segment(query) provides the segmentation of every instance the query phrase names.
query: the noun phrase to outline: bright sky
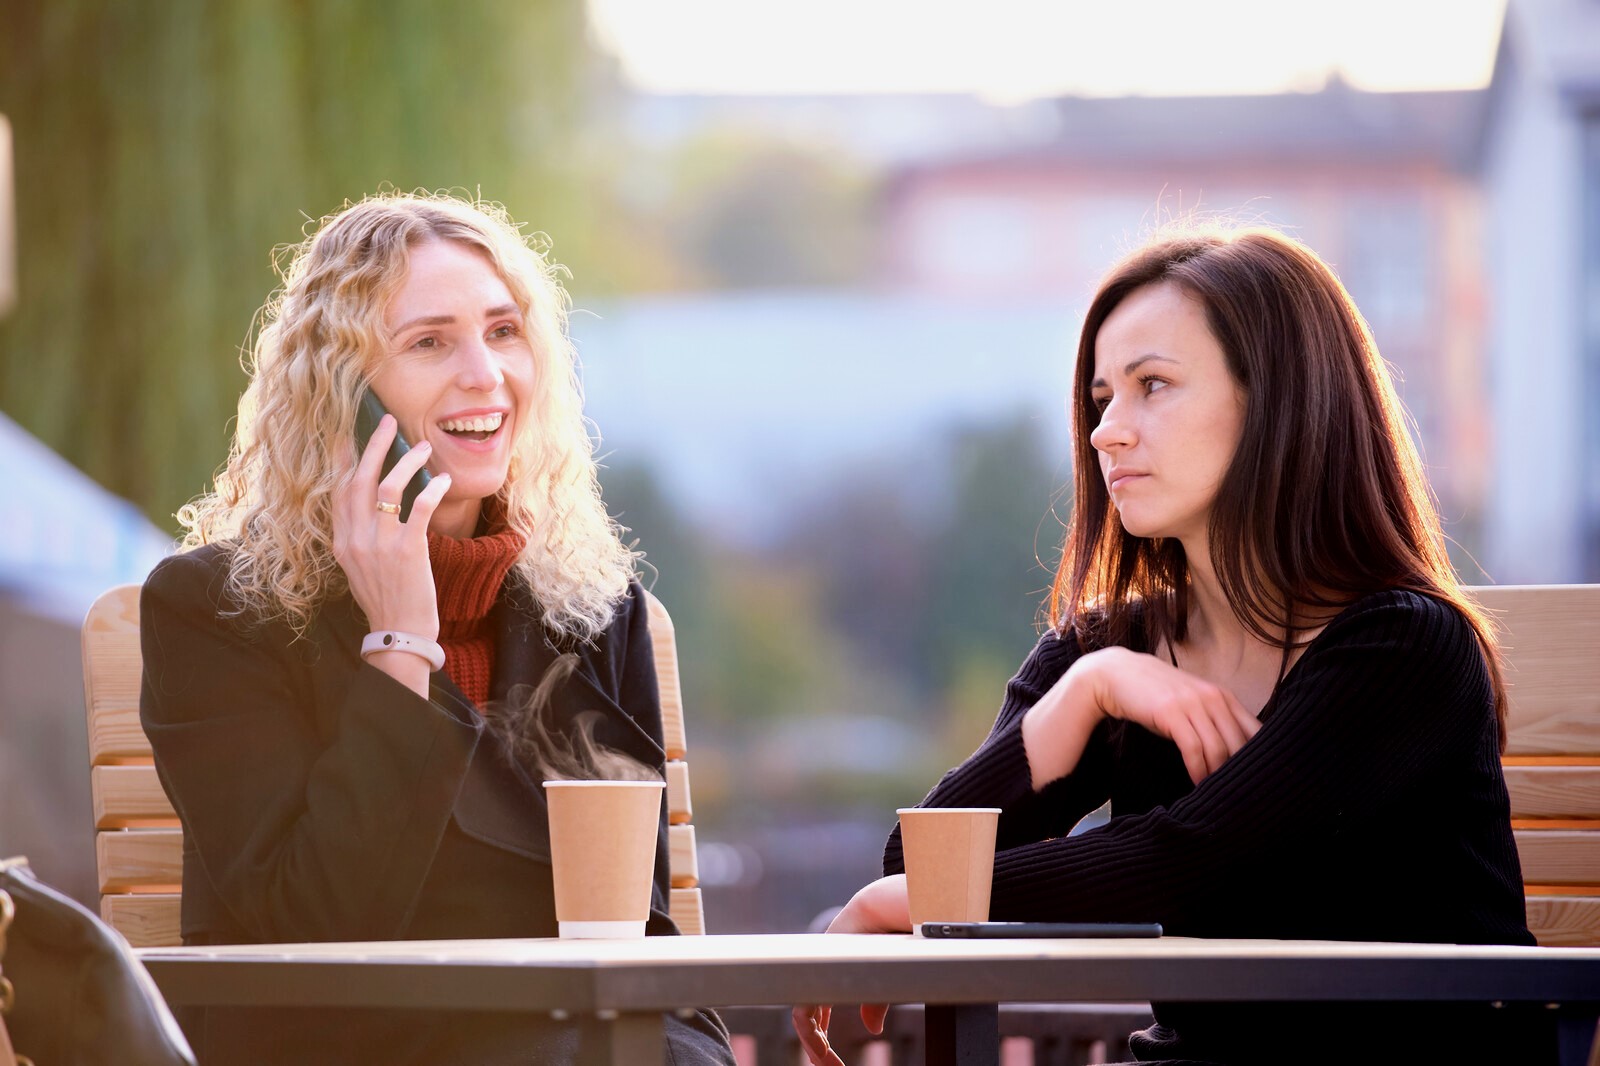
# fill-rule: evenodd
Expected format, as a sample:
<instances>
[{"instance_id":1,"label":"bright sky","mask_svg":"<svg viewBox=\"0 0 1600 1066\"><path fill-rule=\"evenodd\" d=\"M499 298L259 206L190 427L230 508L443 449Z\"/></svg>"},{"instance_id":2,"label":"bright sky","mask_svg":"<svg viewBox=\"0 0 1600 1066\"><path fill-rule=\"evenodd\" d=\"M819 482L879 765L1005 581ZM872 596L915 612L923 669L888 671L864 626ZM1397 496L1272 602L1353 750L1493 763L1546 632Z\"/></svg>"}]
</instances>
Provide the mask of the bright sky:
<instances>
[{"instance_id":1,"label":"bright sky","mask_svg":"<svg viewBox=\"0 0 1600 1066\"><path fill-rule=\"evenodd\" d=\"M804 0L588 0L598 44L617 55L629 83L645 91L722 93L969 92L1004 101L1059 94L1110 95L1230 94L1318 88L1334 70L1357 87L1380 90L1482 87L1488 80L1507 0Z\"/></svg>"}]
</instances>

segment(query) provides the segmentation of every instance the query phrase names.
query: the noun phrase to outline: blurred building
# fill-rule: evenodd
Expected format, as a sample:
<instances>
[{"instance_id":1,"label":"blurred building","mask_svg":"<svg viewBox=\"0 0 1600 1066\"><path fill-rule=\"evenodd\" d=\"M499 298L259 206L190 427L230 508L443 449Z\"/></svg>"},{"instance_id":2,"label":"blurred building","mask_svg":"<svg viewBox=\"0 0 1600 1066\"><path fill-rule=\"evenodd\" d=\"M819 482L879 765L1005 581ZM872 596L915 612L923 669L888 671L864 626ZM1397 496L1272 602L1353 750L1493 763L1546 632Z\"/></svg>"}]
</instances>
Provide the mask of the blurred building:
<instances>
[{"instance_id":1,"label":"blurred building","mask_svg":"<svg viewBox=\"0 0 1600 1066\"><path fill-rule=\"evenodd\" d=\"M1498 53L1481 144L1488 250L1490 395L1495 429L1492 503L1487 530L1488 564L1497 579L1507 582L1600 581L1600 4L1592 0L1510 0Z\"/></svg>"},{"instance_id":2,"label":"blurred building","mask_svg":"<svg viewBox=\"0 0 1600 1066\"><path fill-rule=\"evenodd\" d=\"M933 507L948 470L938 442L953 426L994 424L1028 411L1041 423L1056 455L1068 454L1063 399L1070 387L1070 362L1077 326L1074 308L1063 301L1012 302L1003 308L950 304L920 297L826 289L692 294L601 303L572 319L572 333L583 361L587 413L598 425L609 465L649 464L679 507L728 543L752 547L782 541L800 513L839 485L892 461L923 475L920 482L903 486ZM1039 504L1042 514L1050 486L1041 486Z\"/></svg>"},{"instance_id":3,"label":"blurred building","mask_svg":"<svg viewBox=\"0 0 1600 1066\"><path fill-rule=\"evenodd\" d=\"M901 168L886 187L882 270L889 286L950 301L1029 301L1052 295L1085 305L1102 271L1151 228L1174 217L1213 214L1276 225L1305 241L1333 265L1370 322L1384 356L1400 370L1402 395L1416 422L1447 522L1457 540L1476 541L1472 520L1486 506L1489 435L1482 387L1484 351L1479 189L1471 165L1484 102L1483 92L1367 93L1335 81L1319 92L1259 96L1059 99L1048 143L1013 150L965 152Z\"/></svg>"}]
</instances>

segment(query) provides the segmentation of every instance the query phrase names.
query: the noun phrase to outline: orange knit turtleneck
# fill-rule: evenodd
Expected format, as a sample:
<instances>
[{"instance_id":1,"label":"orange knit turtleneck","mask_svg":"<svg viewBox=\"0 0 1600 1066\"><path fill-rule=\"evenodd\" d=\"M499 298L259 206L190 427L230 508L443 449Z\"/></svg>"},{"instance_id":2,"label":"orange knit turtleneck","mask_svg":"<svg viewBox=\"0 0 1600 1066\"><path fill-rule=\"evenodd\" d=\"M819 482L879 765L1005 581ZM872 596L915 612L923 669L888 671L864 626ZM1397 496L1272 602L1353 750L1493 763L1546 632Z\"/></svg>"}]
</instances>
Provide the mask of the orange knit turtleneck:
<instances>
[{"instance_id":1,"label":"orange knit turtleneck","mask_svg":"<svg viewBox=\"0 0 1600 1066\"><path fill-rule=\"evenodd\" d=\"M526 543L521 535L505 527L503 507L495 500L485 502L483 527L490 531L485 535L462 539L428 532L429 554L435 582L441 628L439 640L446 653L446 672L464 695L480 706L488 700L494 661L495 637L488 619L506 576Z\"/></svg>"}]
</instances>

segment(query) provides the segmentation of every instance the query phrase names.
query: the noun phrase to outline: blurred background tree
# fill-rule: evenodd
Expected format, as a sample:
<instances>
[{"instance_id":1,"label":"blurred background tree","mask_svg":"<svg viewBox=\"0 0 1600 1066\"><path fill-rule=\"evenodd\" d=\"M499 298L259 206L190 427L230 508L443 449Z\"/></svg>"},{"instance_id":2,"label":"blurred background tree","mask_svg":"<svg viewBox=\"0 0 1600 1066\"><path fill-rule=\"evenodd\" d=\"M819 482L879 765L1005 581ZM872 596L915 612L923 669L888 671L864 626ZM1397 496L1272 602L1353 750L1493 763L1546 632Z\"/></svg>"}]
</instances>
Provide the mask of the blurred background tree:
<instances>
[{"instance_id":1,"label":"blurred background tree","mask_svg":"<svg viewBox=\"0 0 1600 1066\"><path fill-rule=\"evenodd\" d=\"M587 209L579 137L586 82L604 83L608 73L588 46L583 0L471 0L446 6L424 0L123 4L84 0L11 0L0 7L0 107L14 127L20 300L15 313L0 324L0 408L110 490L136 501L165 529L176 507L205 488L226 450L228 423L245 380L237 360L255 310L277 283L268 251L299 240L306 223L381 187L465 190L504 202L515 218L538 228L560 217L556 257L575 266L586 261Z\"/></svg>"},{"instance_id":2,"label":"blurred background tree","mask_svg":"<svg viewBox=\"0 0 1600 1066\"><path fill-rule=\"evenodd\" d=\"M880 174L859 159L759 129L714 130L659 148L630 139L615 61L591 46L583 0L472 0L450 7L420 0L109 4L85 0L14 0L0 8L0 110L14 126L19 302L0 326L0 410L170 534L179 505L207 488L226 451L255 313L278 283L273 257L343 203L383 189L448 189L499 201L531 231L547 230L581 307L630 294L871 288ZM697 817L710 843L751 863L709 879L717 928L795 928L871 874L894 805L910 802L984 731L1004 680L1033 639L1031 590L1043 584L1029 549L1052 487L1037 429L1024 419L995 427L965 426L909 456L885 454L808 489L775 481L775 496L808 497L784 535L766 544L737 543L668 491L648 449L602 462L607 503L643 549L648 577L676 620L696 748ZM76 770L82 761L71 743L51 756ZM59 836L89 825L86 817L61 815ZM763 861L771 867L762 892L748 893ZM783 855L812 865L789 877ZM48 864L71 884L66 856Z\"/></svg>"},{"instance_id":3,"label":"blurred background tree","mask_svg":"<svg viewBox=\"0 0 1600 1066\"><path fill-rule=\"evenodd\" d=\"M867 278L874 253L870 215L874 183L854 165L813 145L723 133L690 140L678 156L679 202L674 205L674 237L691 259L704 265L712 286L723 289L840 286L862 283Z\"/></svg>"}]
</instances>

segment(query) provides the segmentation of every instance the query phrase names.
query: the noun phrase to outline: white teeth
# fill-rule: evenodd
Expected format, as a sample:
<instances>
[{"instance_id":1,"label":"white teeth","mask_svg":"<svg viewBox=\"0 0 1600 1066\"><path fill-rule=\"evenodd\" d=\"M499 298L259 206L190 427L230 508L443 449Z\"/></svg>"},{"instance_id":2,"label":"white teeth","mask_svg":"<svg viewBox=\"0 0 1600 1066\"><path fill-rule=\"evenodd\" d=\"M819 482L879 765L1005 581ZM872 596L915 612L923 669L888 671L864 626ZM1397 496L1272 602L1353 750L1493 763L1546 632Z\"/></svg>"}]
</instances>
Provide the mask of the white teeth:
<instances>
[{"instance_id":1,"label":"white teeth","mask_svg":"<svg viewBox=\"0 0 1600 1066\"><path fill-rule=\"evenodd\" d=\"M447 420L440 422L441 428L448 432L495 432L503 422L503 413L495 413L490 415L470 418Z\"/></svg>"}]
</instances>

